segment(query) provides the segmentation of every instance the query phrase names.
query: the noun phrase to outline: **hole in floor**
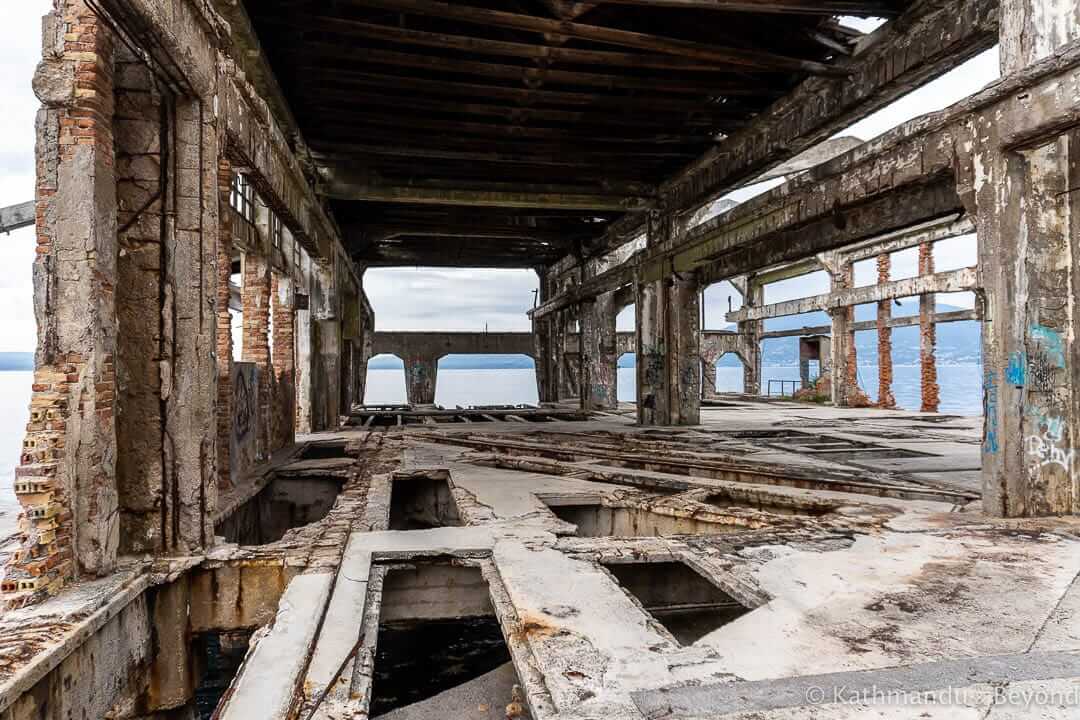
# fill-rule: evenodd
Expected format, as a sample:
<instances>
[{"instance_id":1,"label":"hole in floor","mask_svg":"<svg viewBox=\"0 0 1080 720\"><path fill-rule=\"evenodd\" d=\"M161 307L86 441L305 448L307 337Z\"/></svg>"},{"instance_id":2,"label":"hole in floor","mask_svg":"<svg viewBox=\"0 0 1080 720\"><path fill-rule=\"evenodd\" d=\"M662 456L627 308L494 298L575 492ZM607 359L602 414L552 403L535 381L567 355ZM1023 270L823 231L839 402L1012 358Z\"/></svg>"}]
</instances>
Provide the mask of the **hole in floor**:
<instances>
[{"instance_id":1,"label":"hole in floor","mask_svg":"<svg viewBox=\"0 0 1080 720\"><path fill-rule=\"evenodd\" d=\"M816 517L825 515L836 510L839 504L810 499L794 498L785 498L769 495L738 493L725 489L710 494L704 498L703 502L724 509L751 509L778 515L812 516Z\"/></svg>"},{"instance_id":2,"label":"hole in floor","mask_svg":"<svg viewBox=\"0 0 1080 720\"><path fill-rule=\"evenodd\" d=\"M389 569L384 580L371 698L370 716L396 720L411 718L506 718L505 709L513 697L513 685L520 684L490 599L488 587L480 568L436 563ZM488 715L478 709L487 706Z\"/></svg>"},{"instance_id":3,"label":"hole in floor","mask_svg":"<svg viewBox=\"0 0 1080 720\"><path fill-rule=\"evenodd\" d=\"M334 441L332 442L317 442L307 445L299 454L298 459L305 460L340 459L347 457L345 450L346 443L343 441Z\"/></svg>"},{"instance_id":4,"label":"hole in floor","mask_svg":"<svg viewBox=\"0 0 1080 720\"><path fill-rule=\"evenodd\" d=\"M708 535L744 531L749 528L745 524L709 522L702 519L689 517L677 517L634 506L610 506L599 503L578 504L548 504L550 511L560 519L577 526L576 537L654 537L676 535Z\"/></svg>"},{"instance_id":5,"label":"hole in floor","mask_svg":"<svg viewBox=\"0 0 1080 720\"><path fill-rule=\"evenodd\" d=\"M389 525L389 530L414 530L453 526L459 526L463 524L449 486L449 474L445 472L436 472L419 475L396 475L392 480Z\"/></svg>"},{"instance_id":6,"label":"hole in floor","mask_svg":"<svg viewBox=\"0 0 1080 720\"><path fill-rule=\"evenodd\" d=\"M243 545L262 545L278 541L291 529L301 527L322 519L328 514L341 490L342 480L335 477L299 477L277 476L270 483L223 521L216 526L216 534L224 537L227 542Z\"/></svg>"},{"instance_id":7,"label":"hole in floor","mask_svg":"<svg viewBox=\"0 0 1080 720\"><path fill-rule=\"evenodd\" d=\"M681 645L689 645L751 611L685 563L677 561L659 562L617 563L605 564L606 569L614 576L625 591L636 599L655 620L666 628Z\"/></svg>"},{"instance_id":8,"label":"hole in floor","mask_svg":"<svg viewBox=\"0 0 1080 720\"><path fill-rule=\"evenodd\" d=\"M198 634L193 640L197 665L200 669L200 680L195 691L195 704L197 716L203 720L210 720L224 694L239 670L248 649L251 631L233 631L231 632L209 633Z\"/></svg>"}]
</instances>

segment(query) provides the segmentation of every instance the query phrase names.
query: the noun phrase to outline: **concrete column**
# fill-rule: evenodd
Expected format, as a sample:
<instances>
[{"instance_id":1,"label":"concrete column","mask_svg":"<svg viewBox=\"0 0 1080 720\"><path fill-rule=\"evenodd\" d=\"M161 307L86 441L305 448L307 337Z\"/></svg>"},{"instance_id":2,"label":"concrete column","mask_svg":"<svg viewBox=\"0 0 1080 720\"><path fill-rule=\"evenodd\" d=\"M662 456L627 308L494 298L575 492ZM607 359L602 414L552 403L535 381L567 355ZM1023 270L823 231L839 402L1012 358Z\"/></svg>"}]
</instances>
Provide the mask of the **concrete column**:
<instances>
[{"instance_id":1,"label":"concrete column","mask_svg":"<svg viewBox=\"0 0 1080 720\"><path fill-rule=\"evenodd\" d=\"M408 355L404 360L407 395L409 405L431 405L435 403L438 362L439 358L433 355L417 355Z\"/></svg>"},{"instance_id":2,"label":"concrete column","mask_svg":"<svg viewBox=\"0 0 1080 720\"><path fill-rule=\"evenodd\" d=\"M669 386L672 391L672 399L669 406L670 414L669 424L680 425L696 425L700 423L701 379L700 346L701 334L700 288L695 276L690 275L675 277L669 296L668 324L670 341Z\"/></svg>"},{"instance_id":3,"label":"concrete column","mask_svg":"<svg viewBox=\"0 0 1080 720\"><path fill-rule=\"evenodd\" d=\"M258 404L260 421L257 431L258 458L266 458L269 454L269 420L270 412L269 389L271 372L269 340L270 286L270 265L266 258L254 253L245 253L243 258L242 287L241 291L243 320L242 351L242 361L254 363L259 370Z\"/></svg>"},{"instance_id":4,"label":"concrete column","mask_svg":"<svg viewBox=\"0 0 1080 720\"><path fill-rule=\"evenodd\" d=\"M33 87L43 106L37 115L36 256L33 270L38 339L29 419L14 487L22 508L20 542L7 567L2 589L10 602L33 602L56 590L78 573L103 576L114 568L118 545L115 406L117 239L117 191L113 143L113 35L82 0L64 0L45 19L43 57Z\"/></svg>"},{"instance_id":5,"label":"concrete column","mask_svg":"<svg viewBox=\"0 0 1080 720\"><path fill-rule=\"evenodd\" d=\"M832 364L831 380L832 402L836 407L848 407L858 389L857 376L857 359L852 326L854 321L854 308L846 307L830 311L831 319L831 348L830 352ZM831 291L836 292L853 286L853 266L849 263L844 263L829 270Z\"/></svg>"},{"instance_id":6,"label":"concrete column","mask_svg":"<svg viewBox=\"0 0 1080 720\"><path fill-rule=\"evenodd\" d=\"M294 293L292 279L274 273L271 282L271 302L274 327L272 364L274 383L273 414L273 442L271 451L293 444L295 440L295 396L295 324Z\"/></svg>"},{"instance_id":7,"label":"concrete column","mask_svg":"<svg viewBox=\"0 0 1080 720\"><path fill-rule=\"evenodd\" d=\"M557 371L555 366L553 349L554 345L550 320L545 318L533 321L534 361L539 403L550 403L556 401Z\"/></svg>"},{"instance_id":8,"label":"concrete column","mask_svg":"<svg viewBox=\"0 0 1080 720\"><path fill-rule=\"evenodd\" d=\"M637 288L635 324L636 355L637 415L638 424L645 426L666 424L669 417L668 406L669 395L667 385L667 345L665 323L668 290L663 281L639 282Z\"/></svg>"},{"instance_id":9,"label":"concrete column","mask_svg":"<svg viewBox=\"0 0 1080 720\"><path fill-rule=\"evenodd\" d=\"M740 353L744 362L744 393L750 395L760 395L762 378L761 339L764 323L760 321L748 321L738 323L737 330L740 336ZM753 307L764 305L764 287L751 276L746 281L746 292L743 299L744 306Z\"/></svg>"},{"instance_id":10,"label":"concrete column","mask_svg":"<svg viewBox=\"0 0 1080 720\"><path fill-rule=\"evenodd\" d=\"M614 302L614 292L607 292L581 305L581 332L580 343L582 360L581 407L587 410L614 409L617 405L617 354L616 317Z\"/></svg>"},{"instance_id":11,"label":"concrete column","mask_svg":"<svg viewBox=\"0 0 1080 720\"><path fill-rule=\"evenodd\" d=\"M688 277L639 283L638 288L636 321L637 359L637 398L638 422L642 425L686 425L699 423L701 391L700 376L700 297L696 280Z\"/></svg>"},{"instance_id":12,"label":"concrete column","mask_svg":"<svg viewBox=\"0 0 1080 720\"><path fill-rule=\"evenodd\" d=\"M935 303L935 295L931 294L920 295L920 358L921 380L921 412L938 412L940 389L938 385L935 351L936 344ZM925 243L919 246L919 275L929 275L934 273L934 263L931 243Z\"/></svg>"},{"instance_id":13,"label":"concrete column","mask_svg":"<svg viewBox=\"0 0 1080 720\"><path fill-rule=\"evenodd\" d=\"M702 399L714 399L719 396L716 389L717 381L717 367L716 360L702 357Z\"/></svg>"},{"instance_id":14,"label":"concrete column","mask_svg":"<svg viewBox=\"0 0 1080 720\"><path fill-rule=\"evenodd\" d=\"M879 406L886 408L894 408L896 404L892 389L893 376L892 347L892 331L889 325L891 318L891 299L878 302L877 313L878 355L878 364ZM883 284L890 282L891 268L891 255L883 254L877 257L878 283Z\"/></svg>"},{"instance_id":15,"label":"concrete column","mask_svg":"<svg viewBox=\"0 0 1080 720\"><path fill-rule=\"evenodd\" d=\"M980 117L972 126L973 154L965 170L970 181L961 185L969 205L975 205L980 250L979 267L985 299L983 338L984 386L983 501L987 513L1015 517L1080 513L1080 475L1076 463L1076 449L1080 440L1080 349L1077 345L1077 315L1080 297L1080 193L1073 192L1080 184L1080 132L1072 130L1019 149L1003 149L995 118ZM1058 0L1003 0L1001 57L1003 73L1015 73L1080 35L1080 5Z\"/></svg>"},{"instance_id":16,"label":"concrete column","mask_svg":"<svg viewBox=\"0 0 1080 720\"><path fill-rule=\"evenodd\" d=\"M305 434L313 432L313 376L314 372L312 352L312 346L314 327L310 309L298 309L295 315L295 328L296 360L295 373L296 433Z\"/></svg>"}]
</instances>

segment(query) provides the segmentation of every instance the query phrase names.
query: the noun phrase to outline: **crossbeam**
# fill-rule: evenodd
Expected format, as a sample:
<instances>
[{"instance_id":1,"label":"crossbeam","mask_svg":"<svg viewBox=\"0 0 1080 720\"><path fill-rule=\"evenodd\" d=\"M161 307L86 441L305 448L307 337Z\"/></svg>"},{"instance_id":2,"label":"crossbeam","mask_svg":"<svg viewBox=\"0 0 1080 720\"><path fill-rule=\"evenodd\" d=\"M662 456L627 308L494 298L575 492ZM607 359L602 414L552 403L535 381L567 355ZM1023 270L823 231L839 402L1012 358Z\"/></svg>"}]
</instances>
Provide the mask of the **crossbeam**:
<instances>
[{"instance_id":1,"label":"crossbeam","mask_svg":"<svg viewBox=\"0 0 1080 720\"><path fill-rule=\"evenodd\" d=\"M17 229L34 225L35 221L35 203L31 201L7 207L0 208L0 233L7 233Z\"/></svg>"},{"instance_id":2,"label":"crossbeam","mask_svg":"<svg viewBox=\"0 0 1080 720\"><path fill-rule=\"evenodd\" d=\"M919 276L880 284L848 289L789 301L760 306L748 306L726 314L726 321L735 323L796 315L810 312L833 310L899 298L935 293L948 293L975 290L978 286L978 268L971 267L925 276Z\"/></svg>"}]
</instances>

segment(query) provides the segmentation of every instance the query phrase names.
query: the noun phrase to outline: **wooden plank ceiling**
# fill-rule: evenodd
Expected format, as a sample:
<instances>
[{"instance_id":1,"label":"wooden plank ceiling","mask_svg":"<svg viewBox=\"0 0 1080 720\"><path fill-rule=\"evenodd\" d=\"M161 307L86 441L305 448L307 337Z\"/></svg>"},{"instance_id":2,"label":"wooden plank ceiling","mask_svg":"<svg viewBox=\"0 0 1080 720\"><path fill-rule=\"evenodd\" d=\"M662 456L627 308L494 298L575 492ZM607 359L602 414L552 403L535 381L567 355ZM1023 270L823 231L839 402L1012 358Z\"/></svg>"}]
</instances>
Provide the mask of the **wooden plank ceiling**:
<instances>
[{"instance_id":1,"label":"wooden plank ceiling","mask_svg":"<svg viewBox=\"0 0 1080 720\"><path fill-rule=\"evenodd\" d=\"M321 184L356 259L370 265L439 265L485 267L539 267L585 247L623 214L651 207L657 185L752 118L809 74L843 75L842 64L859 35L835 22L838 14L893 16L909 0L467 0L467 4L429 0L244 0L247 11L310 150Z\"/></svg>"}]
</instances>

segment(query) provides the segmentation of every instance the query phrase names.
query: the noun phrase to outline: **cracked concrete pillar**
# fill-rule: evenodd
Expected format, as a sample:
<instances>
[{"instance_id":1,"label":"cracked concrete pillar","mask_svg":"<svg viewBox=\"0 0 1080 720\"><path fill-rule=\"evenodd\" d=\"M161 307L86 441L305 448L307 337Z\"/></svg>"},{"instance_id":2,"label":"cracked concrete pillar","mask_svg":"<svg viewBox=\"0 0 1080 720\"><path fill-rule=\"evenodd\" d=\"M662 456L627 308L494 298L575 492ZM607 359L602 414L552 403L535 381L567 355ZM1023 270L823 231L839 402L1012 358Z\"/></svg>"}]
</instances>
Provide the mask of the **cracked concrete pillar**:
<instances>
[{"instance_id":1,"label":"cracked concrete pillar","mask_svg":"<svg viewBox=\"0 0 1080 720\"><path fill-rule=\"evenodd\" d=\"M581 305L581 324L580 347L582 370L581 395L581 407L586 410L599 410L612 409L617 406L617 360L616 314L614 303L614 292L606 292Z\"/></svg>"},{"instance_id":2,"label":"cracked concrete pillar","mask_svg":"<svg viewBox=\"0 0 1080 720\"><path fill-rule=\"evenodd\" d=\"M935 352L936 339L935 308L935 296L931 294L920 295L920 346L921 412L938 412L940 391L938 382ZM929 275L934 273L934 263L931 243L923 243L919 248L919 275Z\"/></svg>"},{"instance_id":3,"label":"cracked concrete pillar","mask_svg":"<svg viewBox=\"0 0 1080 720\"><path fill-rule=\"evenodd\" d=\"M702 357L702 399L708 400L714 399L719 396L716 389L717 381L717 364L715 359L709 359Z\"/></svg>"},{"instance_id":4,"label":"cracked concrete pillar","mask_svg":"<svg viewBox=\"0 0 1080 720\"><path fill-rule=\"evenodd\" d=\"M551 329L551 322L546 318L533 321L534 362L539 403L551 403L557 400L556 391L557 387L556 370L554 360L554 340Z\"/></svg>"},{"instance_id":5,"label":"cracked concrete pillar","mask_svg":"<svg viewBox=\"0 0 1080 720\"><path fill-rule=\"evenodd\" d=\"M439 358L433 355L410 354L403 359L405 370L407 397L409 405L431 405L435 403L438 362Z\"/></svg>"},{"instance_id":6,"label":"cracked concrete pillar","mask_svg":"<svg viewBox=\"0 0 1080 720\"><path fill-rule=\"evenodd\" d=\"M971 130L972 153L961 160L961 195L977 216L980 278L984 296L983 360L984 366L984 435L982 465L984 509L990 514L1012 517L1080 514L1080 475L1075 453L1080 440L1080 348L1077 344L1077 309L1080 305L1080 193L1073 192L1080 184L1080 131L1071 129L1016 148L1004 147L996 117L981 115L973 120ZM1080 35L1080 5L1058 0L1003 0L1001 57L1003 74L1018 72Z\"/></svg>"},{"instance_id":7,"label":"cracked concrete pillar","mask_svg":"<svg viewBox=\"0 0 1080 720\"><path fill-rule=\"evenodd\" d=\"M761 395L762 356L761 351L761 336L764 326L763 321L744 321L737 324L737 331L739 335L740 354L744 362L743 372L744 378L744 393L750 395ZM751 275L747 279L743 301L743 305L749 307L756 307L764 304L764 286Z\"/></svg>"},{"instance_id":8,"label":"cracked concrete pillar","mask_svg":"<svg viewBox=\"0 0 1080 720\"><path fill-rule=\"evenodd\" d=\"M638 284L636 323L637 359L637 416L640 425L686 425L700 423L700 296L696 279L685 277L671 280L657 280Z\"/></svg>"},{"instance_id":9,"label":"cracked concrete pillar","mask_svg":"<svg viewBox=\"0 0 1080 720\"><path fill-rule=\"evenodd\" d=\"M878 402L881 407L892 408L896 406L895 398L892 391L893 375L892 348L892 331L889 325L891 318L891 308L892 300L887 299L878 302L877 311L878 357ZM878 283L883 284L890 282L891 268L891 255L883 254L877 257Z\"/></svg>"},{"instance_id":10,"label":"cracked concrete pillar","mask_svg":"<svg viewBox=\"0 0 1080 720\"><path fill-rule=\"evenodd\" d=\"M857 358L855 346L853 325L854 319L854 307L831 309L831 387L833 404L838 407L849 407L858 390L857 373ZM825 265L830 275L830 288L833 293L853 286L853 266L849 263L835 263L831 266Z\"/></svg>"}]
</instances>

